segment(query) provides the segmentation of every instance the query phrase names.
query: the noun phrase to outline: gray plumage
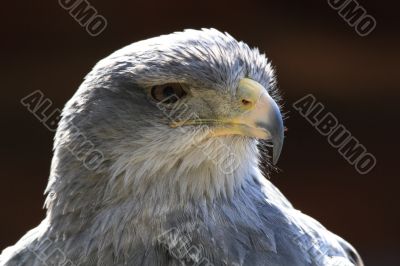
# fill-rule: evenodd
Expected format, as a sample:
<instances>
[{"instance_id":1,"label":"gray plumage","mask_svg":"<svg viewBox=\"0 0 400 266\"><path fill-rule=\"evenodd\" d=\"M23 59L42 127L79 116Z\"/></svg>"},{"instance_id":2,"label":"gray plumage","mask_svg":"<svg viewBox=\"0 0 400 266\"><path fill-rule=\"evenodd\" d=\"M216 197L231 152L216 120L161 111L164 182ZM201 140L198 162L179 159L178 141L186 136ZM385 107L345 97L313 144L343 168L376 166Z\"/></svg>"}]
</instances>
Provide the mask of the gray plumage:
<instances>
[{"instance_id":1,"label":"gray plumage","mask_svg":"<svg viewBox=\"0 0 400 266\"><path fill-rule=\"evenodd\" d=\"M231 101L240 80L247 77L260 83L276 101L280 102L271 66L264 55L229 36L213 29L198 30L188 30L135 43L115 52L99 62L87 76L75 95L66 105L55 137L54 152L46 199L47 217L39 226L29 232L15 245L4 250L0 257L0 265L83 265L302 265L362 265L360 258L350 245L308 216L295 209L271 182L265 179L258 167L260 156L257 139L237 135L209 138L205 138L206 130L200 126L169 127L171 120L177 119L181 110L168 113L168 109L162 109L149 98L148 88L173 81L189 85L191 94L181 99L197 116L210 118L233 113ZM90 141L103 158L99 167L91 167L84 163L84 152L78 153L77 135ZM229 173L221 170L228 159L227 147L235 156L235 165ZM181 246L181 242L186 243L187 250Z\"/></svg>"}]
</instances>

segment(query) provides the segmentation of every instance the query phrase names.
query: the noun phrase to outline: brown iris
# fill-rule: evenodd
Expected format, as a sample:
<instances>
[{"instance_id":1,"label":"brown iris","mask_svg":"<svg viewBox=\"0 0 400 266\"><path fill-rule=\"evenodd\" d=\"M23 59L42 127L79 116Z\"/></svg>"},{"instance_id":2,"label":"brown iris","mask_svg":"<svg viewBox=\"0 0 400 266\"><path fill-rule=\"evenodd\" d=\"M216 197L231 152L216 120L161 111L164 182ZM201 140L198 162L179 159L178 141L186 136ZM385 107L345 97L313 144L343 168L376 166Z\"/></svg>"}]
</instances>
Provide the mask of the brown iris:
<instances>
[{"instance_id":1,"label":"brown iris","mask_svg":"<svg viewBox=\"0 0 400 266\"><path fill-rule=\"evenodd\" d=\"M169 103L174 103L186 95L185 91L179 83L167 83L169 84L157 85L151 88L151 97L158 102Z\"/></svg>"}]
</instances>

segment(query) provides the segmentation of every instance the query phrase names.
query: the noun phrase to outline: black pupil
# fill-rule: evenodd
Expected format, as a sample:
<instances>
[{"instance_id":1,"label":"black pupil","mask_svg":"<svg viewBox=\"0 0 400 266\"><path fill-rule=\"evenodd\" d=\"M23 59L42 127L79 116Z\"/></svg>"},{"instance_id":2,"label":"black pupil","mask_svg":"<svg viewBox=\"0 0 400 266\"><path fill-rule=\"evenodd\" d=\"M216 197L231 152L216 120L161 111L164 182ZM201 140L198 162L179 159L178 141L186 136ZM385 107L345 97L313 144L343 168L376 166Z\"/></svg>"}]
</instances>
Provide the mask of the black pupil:
<instances>
[{"instance_id":1,"label":"black pupil","mask_svg":"<svg viewBox=\"0 0 400 266\"><path fill-rule=\"evenodd\" d=\"M165 103L174 103L178 101L179 99L185 95L185 93L182 88L178 85L172 84L167 84L169 85L159 86L154 86L151 91L151 96L156 100Z\"/></svg>"},{"instance_id":2,"label":"black pupil","mask_svg":"<svg viewBox=\"0 0 400 266\"><path fill-rule=\"evenodd\" d=\"M173 87L169 86L167 87L165 87L163 91L163 96L166 98L171 96L175 94L175 91ZM175 95L178 96L179 98L179 95Z\"/></svg>"}]
</instances>

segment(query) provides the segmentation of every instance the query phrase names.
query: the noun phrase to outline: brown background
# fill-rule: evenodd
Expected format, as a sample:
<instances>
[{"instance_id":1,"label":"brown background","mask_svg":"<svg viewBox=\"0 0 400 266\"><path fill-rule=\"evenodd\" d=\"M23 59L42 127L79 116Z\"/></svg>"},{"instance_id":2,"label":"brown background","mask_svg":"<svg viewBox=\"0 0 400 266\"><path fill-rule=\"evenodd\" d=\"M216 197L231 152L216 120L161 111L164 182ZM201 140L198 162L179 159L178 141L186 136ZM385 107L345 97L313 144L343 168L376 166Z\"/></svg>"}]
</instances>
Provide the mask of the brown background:
<instances>
[{"instance_id":1,"label":"brown background","mask_svg":"<svg viewBox=\"0 0 400 266\"><path fill-rule=\"evenodd\" d=\"M397 143L399 87L399 8L390 2L358 0L377 21L377 27L371 35L362 38L324 1L190 1L107 1L91 0L90 3L108 20L108 27L100 36L93 38L54 0L2 5L1 18L5 20L1 25L1 115L0 250L13 243L43 219L45 213L42 208L52 152L52 134L20 104L20 99L35 90L40 89L54 102L54 107L61 107L71 97L84 76L97 61L120 47L142 39L186 28L214 27L228 32L237 38L265 51L277 69L279 85L283 92L289 117L285 123L289 129L279 166L283 171L272 176L272 180L298 208L322 222L325 226L347 239L357 247L368 265L395 265L399 258L399 191ZM291 106L295 100L312 92L378 160L376 168L368 175L361 175L303 118Z\"/></svg>"}]
</instances>

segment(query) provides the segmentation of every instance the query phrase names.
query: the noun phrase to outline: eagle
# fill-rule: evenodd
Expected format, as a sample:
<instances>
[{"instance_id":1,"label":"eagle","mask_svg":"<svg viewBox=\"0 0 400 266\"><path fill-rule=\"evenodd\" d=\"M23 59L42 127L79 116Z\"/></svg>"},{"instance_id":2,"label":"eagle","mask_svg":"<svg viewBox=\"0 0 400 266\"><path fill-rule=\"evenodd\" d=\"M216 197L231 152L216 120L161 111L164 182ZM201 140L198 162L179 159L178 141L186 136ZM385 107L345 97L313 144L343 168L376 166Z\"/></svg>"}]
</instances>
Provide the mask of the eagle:
<instances>
[{"instance_id":1,"label":"eagle","mask_svg":"<svg viewBox=\"0 0 400 266\"><path fill-rule=\"evenodd\" d=\"M281 152L284 138L284 124L281 110L282 100L277 88L275 74L270 62L263 53L226 33L213 29L191 29L136 42L116 51L98 62L85 78L75 94L64 107L54 139L54 151L45 201L46 217L37 227L29 231L13 246L6 248L0 256L0 265L15 266L60 265L64 266L119 265L216 265L284 266L299 265L363 265L361 258L350 244L324 227L320 223L296 209L266 177L273 170Z\"/></svg>"}]
</instances>

